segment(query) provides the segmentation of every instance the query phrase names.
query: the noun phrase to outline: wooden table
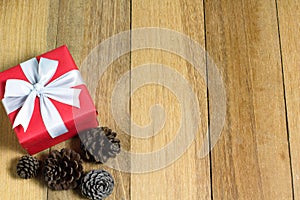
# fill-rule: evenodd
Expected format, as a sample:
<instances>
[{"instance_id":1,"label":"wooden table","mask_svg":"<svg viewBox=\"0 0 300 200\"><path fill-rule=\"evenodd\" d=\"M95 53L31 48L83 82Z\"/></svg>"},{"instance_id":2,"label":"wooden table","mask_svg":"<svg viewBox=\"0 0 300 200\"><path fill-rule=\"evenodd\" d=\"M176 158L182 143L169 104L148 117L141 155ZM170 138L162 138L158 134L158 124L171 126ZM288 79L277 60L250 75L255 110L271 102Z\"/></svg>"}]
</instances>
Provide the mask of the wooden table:
<instances>
[{"instance_id":1,"label":"wooden table","mask_svg":"<svg viewBox=\"0 0 300 200\"><path fill-rule=\"evenodd\" d=\"M132 137L123 130L112 115L112 93L119 80L128 72L148 63L159 63L169 67L187 81L197 99L197 106L201 112L198 131L195 139L182 156L171 164L160 169L146 173L127 173L101 165L85 164L85 169L104 168L113 174L116 184L113 194L108 199L178 200L219 199L280 199L300 199L300 64L300 23L300 2L296 0L207 0L203 1L191 0L114 0L78 0L74 1L60 0L1 0L0 5L0 71L4 70L30 58L65 44L67 44L84 77L89 78L88 66L83 65L84 60L88 57L93 49L116 34L145 27L154 27L163 28L179 32L196 42L208 53L220 72L226 93L226 115L225 124L214 148L207 156L199 156L199 150L205 138L206 131L211 124L214 110L211 105L218 104L219 99L210 97L210 92L207 88L211 83L210 65L206 63L204 76L198 73L194 66L176 53L151 48L151 38L137 38L133 33L117 46L112 46L111 53L119 49L145 43L149 48L132 51L121 56L109 65L93 91L101 125L110 127L119 133L123 149L129 152L150 153L157 151L173 141L182 123L189 126L189 117L180 122L182 114L186 111L181 109L182 103L177 100L175 92L186 92L179 87L174 91L162 84L163 80L169 81L168 70L148 66L149 77L132 73L124 87L129 90L121 97L130 103L124 106L130 111L132 121L142 126L150 124L149 128L156 126L153 122L157 115L151 115L150 107L159 103L165 110L165 122L160 132L153 129L152 136L147 138ZM1 120L0 161L1 165L0 176L2 183L0 189L0 199L31 199L83 199L77 191L50 191L40 179L22 180L15 175L15 168L18 158L26 153L20 146L12 130L3 107L0 106ZM65 147L78 148L79 139L75 138L51 148L58 149ZM163 45L178 47L184 46L184 40L175 40L160 41ZM131 89L137 86L136 80L144 80L152 78L152 84L145 84L130 95ZM195 105L186 98L184 108L193 110ZM160 163L164 163L171 152L165 152L165 157L158 157ZM38 157L49 152L44 150ZM133 126L128 120L127 128ZM158 160L145 160L150 163ZM160 35L156 35L156 39L160 40ZM190 46L190 52L196 51ZM153 73L157 75L150 77Z\"/></svg>"}]
</instances>

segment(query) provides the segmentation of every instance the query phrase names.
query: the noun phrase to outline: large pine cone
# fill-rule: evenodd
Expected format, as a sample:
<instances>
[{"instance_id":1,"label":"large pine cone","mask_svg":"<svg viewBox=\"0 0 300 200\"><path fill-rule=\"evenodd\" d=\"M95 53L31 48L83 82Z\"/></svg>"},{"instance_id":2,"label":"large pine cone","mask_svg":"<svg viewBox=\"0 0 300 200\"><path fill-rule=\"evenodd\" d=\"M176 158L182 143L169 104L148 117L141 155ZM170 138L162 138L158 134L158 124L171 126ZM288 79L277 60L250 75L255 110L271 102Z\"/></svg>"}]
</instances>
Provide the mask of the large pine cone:
<instances>
[{"instance_id":1,"label":"large pine cone","mask_svg":"<svg viewBox=\"0 0 300 200\"><path fill-rule=\"evenodd\" d=\"M93 200L101 200L105 198L111 194L113 190L114 186L114 180L110 173L104 170L92 170L87 175L86 174L82 180L81 189L82 194L86 197Z\"/></svg>"},{"instance_id":2,"label":"large pine cone","mask_svg":"<svg viewBox=\"0 0 300 200\"><path fill-rule=\"evenodd\" d=\"M44 161L44 164L42 170L43 176L45 181L46 181L49 188L55 190L61 190L74 189L80 184L80 180L83 173L82 161L79 154L74 151L70 149L62 149L60 152L56 150L52 151Z\"/></svg>"},{"instance_id":3,"label":"large pine cone","mask_svg":"<svg viewBox=\"0 0 300 200\"><path fill-rule=\"evenodd\" d=\"M116 154L120 153L121 149L120 140L116 138L117 134L110 129L106 127L99 127L91 129L90 129L79 134L81 141L81 148L84 154L84 158L89 161L99 163L104 163L110 158L115 158Z\"/></svg>"},{"instance_id":4,"label":"large pine cone","mask_svg":"<svg viewBox=\"0 0 300 200\"><path fill-rule=\"evenodd\" d=\"M38 171L39 171L40 165L39 161L34 157L27 155L26 156L22 156L19 160L16 169L17 167L17 172L18 176L22 178L27 179L31 178L37 175Z\"/></svg>"}]
</instances>

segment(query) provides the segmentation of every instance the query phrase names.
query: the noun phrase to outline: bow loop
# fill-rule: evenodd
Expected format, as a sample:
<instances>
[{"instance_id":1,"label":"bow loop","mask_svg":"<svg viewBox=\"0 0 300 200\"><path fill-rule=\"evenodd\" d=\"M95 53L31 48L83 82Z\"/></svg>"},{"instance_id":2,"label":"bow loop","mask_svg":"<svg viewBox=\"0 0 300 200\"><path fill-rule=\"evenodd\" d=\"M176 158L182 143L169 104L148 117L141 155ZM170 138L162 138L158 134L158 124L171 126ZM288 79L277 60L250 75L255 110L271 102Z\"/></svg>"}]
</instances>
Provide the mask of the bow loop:
<instances>
[{"instance_id":1,"label":"bow loop","mask_svg":"<svg viewBox=\"0 0 300 200\"><path fill-rule=\"evenodd\" d=\"M39 79L38 74L38 62L36 58L33 58L20 64L22 70L28 80L31 84L37 83Z\"/></svg>"},{"instance_id":2,"label":"bow loop","mask_svg":"<svg viewBox=\"0 0 300 200\"><path fill-rule=\"evenodd\" d=\"M38 83L44 86L48 83L55 73L57 69L58 65L58 61L55 60L51 60L46 58L40 58L40 60L38 68L39 78Z\"/></svg>"},{"instance_id":3,"label":"bow loop","mask_svg":"<svg viewBox=\"0 0 300 200\"><path fill-rule=\"evenodd\" d=\"M44 89L43 94L45 96L49 98L60 102L66 104L80 108L79 96L81 91L80 89L70 88L48 88L48 87Z\"/></svg>"},{"instance_id":4,"label":"bow loop","mask_svg":"<svg viewBox=\"0 0 300 200\"><path fill-rule=\"evenodd\" d=\"M6 80L5 91L4 97L18 97L25 96L29 95L29 94L32 90L33 89L33 85L23 80L14 79Z\"/></svg>"}]
</instances>

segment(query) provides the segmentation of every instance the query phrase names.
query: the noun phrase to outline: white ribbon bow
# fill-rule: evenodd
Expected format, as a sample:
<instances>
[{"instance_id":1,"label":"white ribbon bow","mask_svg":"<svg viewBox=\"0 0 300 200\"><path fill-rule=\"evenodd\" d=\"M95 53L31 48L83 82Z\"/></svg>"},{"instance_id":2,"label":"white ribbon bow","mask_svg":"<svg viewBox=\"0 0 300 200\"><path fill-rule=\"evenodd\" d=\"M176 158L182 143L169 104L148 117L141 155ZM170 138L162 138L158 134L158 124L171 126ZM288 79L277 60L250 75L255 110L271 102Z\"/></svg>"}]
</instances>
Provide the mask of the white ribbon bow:
<instances>
[{"instance_id":1,"label":"white ribbon bow","mask_svg":"<svg viewBox=\"0 0 300 200\"><path fill-rule=\"evenodd\" d=\"M10 79L6 81L4 97L2 101L7 113L9 114L22 107L18 113L13 124L13 129L19 125L22 125L25 133L27 130L34 111L36 97L39 97L40 103L40 110L42 119L49 134L53 138L62 135L68 131L59 113L53 104L50 99L52 99L60 102L66 104L80 108L79 95L81 91L80 89L70 88L84 83L78 70L72 70L54 80L48 84L47 84L56 72L58 65L58 61L45 58L40 58L39 64L36 58L33 58L20 64L22 70L29 81L29 82L17 79Z\"/></svg>"}]
</instances>

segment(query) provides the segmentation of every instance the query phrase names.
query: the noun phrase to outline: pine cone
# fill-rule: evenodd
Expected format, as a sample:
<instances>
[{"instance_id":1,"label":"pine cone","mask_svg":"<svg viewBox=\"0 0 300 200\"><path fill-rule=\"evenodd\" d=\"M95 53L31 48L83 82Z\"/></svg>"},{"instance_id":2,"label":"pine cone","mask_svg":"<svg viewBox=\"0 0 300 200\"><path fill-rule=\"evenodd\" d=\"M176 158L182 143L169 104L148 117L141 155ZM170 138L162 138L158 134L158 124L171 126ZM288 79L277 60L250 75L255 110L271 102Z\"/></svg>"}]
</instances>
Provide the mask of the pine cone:
<instances>
[{"instance_id":1,"label":"pine cone","mask_svg":"<svg viewBox=\"0 0 300 200\"><path fill-rule=\"evenodd\" d=\"M92 170L87 175L86 174L82 180L81 189L82 194L86 197L93 200L101 200L105 198L111 194L113 190L114 186L114 180L110 173L104 170Z\"/></svg>"},{"instance_id":2,"label":"pine cone","mask_svg":"<svg viewBox=\"0 0 300 200\"><path fill-rule=\"evenodd\" d=\"M26 179L32 178L32 177L36 176L40 167L40 164L38 160L34 157L27 155L26 156L22 156L19 160L16 169L17 167L17 173L19 177Z\"/></svg>"},{"instance_id":3,"label":"pine cone","mask_svg":"<svg viewBox=\"0 0 300 200\"><path fill-rule=\"evenodd\" d=\"M110 158L115 158L116 154L120 153L121 149L120 140L116 138L117 134L110 129L106 127L97 127L80 133L81 145L80 145L82 150L84 154L84 158L89 161L99 163L104 163Z\"/></svg>"},{"instance_id":4,"label":"pine cone","mask_svg":"<svg viewBox=\"0 0 300 200\"><path fill-rule=\"evenodd\" d=\"M56 150L52 151L44 161L44 164L42 170L43 176L45 181L46 181L49 188L55 190L62 190L73 189L77 187L80 183L80 179L83 173L82 161L79 154L74 151L70 149L62 149L60 152Z\"/></svg>"}]
</instances>

